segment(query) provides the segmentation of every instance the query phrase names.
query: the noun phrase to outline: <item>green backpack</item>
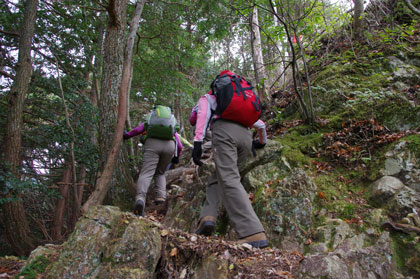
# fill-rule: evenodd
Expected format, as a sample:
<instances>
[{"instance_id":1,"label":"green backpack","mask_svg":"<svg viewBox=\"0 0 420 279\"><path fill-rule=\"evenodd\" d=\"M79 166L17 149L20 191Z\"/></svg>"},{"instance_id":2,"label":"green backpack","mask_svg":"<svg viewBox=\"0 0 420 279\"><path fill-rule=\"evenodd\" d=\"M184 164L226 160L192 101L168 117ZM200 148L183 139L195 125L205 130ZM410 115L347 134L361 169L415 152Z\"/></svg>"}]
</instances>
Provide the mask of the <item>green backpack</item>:
<instances>
[{"instance_id":1,"label":"green backpack","mask_svg":"<svg viewBox=\"0 0 420 279\"><path fill-rule=\"evenodd\" d=\"M159 105L149 114L146 124L145 122L146 135L147 137L160 139L167 140L174 140L174 134L177 128L177 124L176 120L169 107Z\"/></svg>"}]
</instances>

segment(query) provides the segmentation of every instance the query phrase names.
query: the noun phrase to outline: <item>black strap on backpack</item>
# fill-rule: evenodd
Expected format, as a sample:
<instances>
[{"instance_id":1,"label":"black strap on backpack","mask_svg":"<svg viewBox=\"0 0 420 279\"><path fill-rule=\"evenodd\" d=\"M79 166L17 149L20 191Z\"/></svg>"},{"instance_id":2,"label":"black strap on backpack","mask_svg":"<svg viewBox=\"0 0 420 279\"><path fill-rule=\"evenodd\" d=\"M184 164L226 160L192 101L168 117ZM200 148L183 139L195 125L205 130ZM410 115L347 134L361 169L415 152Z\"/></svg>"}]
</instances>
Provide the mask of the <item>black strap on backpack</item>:
<instances>
[{"instance_id":1,"label":"black strap on backpack","mask_svg":"<svg viewBox=\"0 0 420 279\"><path fill-rule=\"evenodd\" d=\"M242 92L242 94L245 101L247 98L247 96L245 92L247 90L252 90L253 87L251 86L243 88L240 81L245 80L249 85L250 83L241 77L236 75L233 75L232 78L233 83L234 81L235 87L235 91L239 97Z\"/></svg>"}]
</instances>

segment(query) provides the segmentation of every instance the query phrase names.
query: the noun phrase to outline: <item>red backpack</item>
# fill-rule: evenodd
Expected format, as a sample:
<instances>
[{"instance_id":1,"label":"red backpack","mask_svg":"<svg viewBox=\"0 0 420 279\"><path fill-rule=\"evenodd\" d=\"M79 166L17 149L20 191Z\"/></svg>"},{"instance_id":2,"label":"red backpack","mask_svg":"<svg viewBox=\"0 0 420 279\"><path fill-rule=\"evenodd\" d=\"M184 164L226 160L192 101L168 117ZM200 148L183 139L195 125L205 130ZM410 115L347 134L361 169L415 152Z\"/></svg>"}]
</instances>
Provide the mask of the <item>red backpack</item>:
<instances>
[{"instance_id":1,"label":"red backpack","mask_svg":"<svg viewBox=\"0 0 420 279\"><path fill-rule=\"evenodd\" d=\"M259 118L261 113L262 107L261 103L257 95L253 92L251 84L242 77L228 70L226 70L221 72L211 84L212 93L216 96L217 107L215 113L217 115L224 119L230 120L241 124L247 127L251 127Z\"/></svg>"}]
</instances>

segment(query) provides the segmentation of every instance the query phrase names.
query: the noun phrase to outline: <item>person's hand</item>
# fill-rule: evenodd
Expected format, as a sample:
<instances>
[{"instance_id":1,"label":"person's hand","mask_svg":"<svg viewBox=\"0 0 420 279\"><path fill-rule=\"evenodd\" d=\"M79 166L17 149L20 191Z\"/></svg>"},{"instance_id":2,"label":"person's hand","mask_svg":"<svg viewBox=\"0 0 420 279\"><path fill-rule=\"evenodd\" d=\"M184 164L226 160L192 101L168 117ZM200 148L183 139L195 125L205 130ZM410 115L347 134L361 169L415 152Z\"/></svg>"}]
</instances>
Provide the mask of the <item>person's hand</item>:
<instances>
[{"instance_id":1,"label":"person's hand","mask_svg":"<svg viewBox=\"0 0 420 279\"><path fill-rule=\"evenodd\" d=\"M179 157L175 157L175 155L171 160L172 163L174 164L178 164L179 162Z\"/></svg>"},{"instance_id":2,"label":"person's hand","mask_svg":"<svg viewBox=\"0 0 420 279\"><path fill-rule=\"evenodd\" d=\"M258 141L260 140L254 140L252 143L253 147L256 149L260 149L264 148L266 144L265 143L263 144Z\"/></svg>"},{"instance_id":3,"label":"person's hand","mask_svg":"<svg viewBox=\"0 0 420 279\"><path fill-rule=\"evenodd\" d=\"M192 155L193 161L196 165L201 166L204 164L200 161L202 153L202 142L195 141L194 144Z\"/></svg>"},{"instance_id":4,"label":"person's hand","mask_svg":"<svg viewBox=\"0 0 420 279\"><path fill-rule=\"evenodd\" d=\"M123 139L125 140L130 138L128 135L127 131L124 130L123 135Z\"/></svg>"}]
</instances>

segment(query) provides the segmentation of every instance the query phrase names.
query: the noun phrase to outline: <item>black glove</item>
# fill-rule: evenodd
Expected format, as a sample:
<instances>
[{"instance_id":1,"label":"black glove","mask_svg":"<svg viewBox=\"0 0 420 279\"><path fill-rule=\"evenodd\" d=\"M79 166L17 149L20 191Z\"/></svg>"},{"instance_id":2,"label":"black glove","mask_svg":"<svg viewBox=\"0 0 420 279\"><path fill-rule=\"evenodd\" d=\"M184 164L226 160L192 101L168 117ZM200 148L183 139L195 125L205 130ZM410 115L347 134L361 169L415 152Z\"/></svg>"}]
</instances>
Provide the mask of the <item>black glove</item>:
<instances>
[{"instance_id":1,"label":"black glove","mask_svg":"<svg viewBox=\"0 0 420 279\"><path fill-rule=\"evenodd\" d=\"M253 140L252 144L253 148L257 149L261 149L264 148L265 144L266 145L265 143L263 144L258 141L260 140Z\"/></svg>"},{"instance_id":2,"label":"black glove","mask_svg":"<svg viewBox=\"0 0 420 279\"><path fill-rule=\"evenodd\" d=\"M174 164L178 164L179 162L179 157L173 157L171 160L172 163Z\"/></svg>"},{"instance_id":3,"label":"black glove","mask_svg":"<svg viewBox=\"0 0 420 279\"><path fill-rule=\"evenodd\" d=\"M125 140L130 138L128 135L127 131L124 130L123 135L123 139Z\"/></svg>"},{"instance_id":4,"label":"black glove","mask_svg":"<svg viewBox=\"0 0 420 279\"><path fill-rule=\"evenodd\" d=\"M202 147L201 149L202 143L202 142L195 141L194 144L194 146L192 154L193 161L196 165L201 166L204 164L200 161L202 153Z\"/></svg>"}]
</instances>

